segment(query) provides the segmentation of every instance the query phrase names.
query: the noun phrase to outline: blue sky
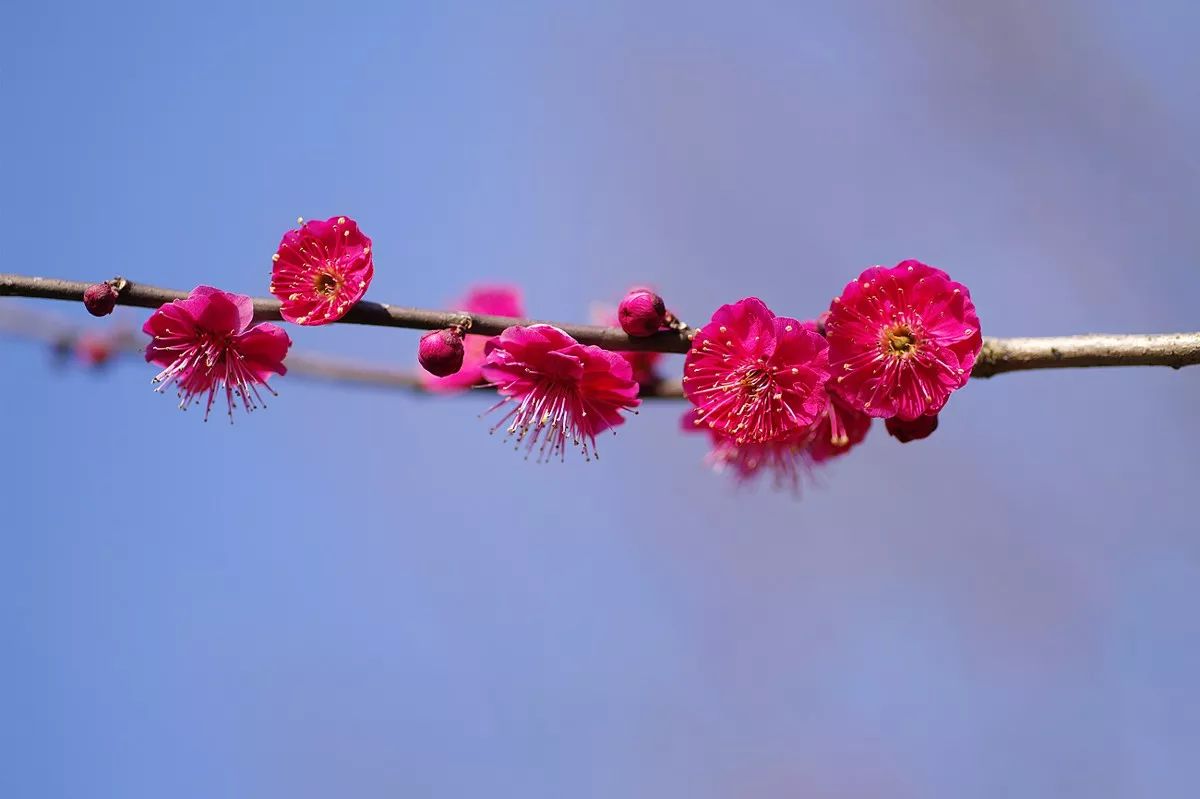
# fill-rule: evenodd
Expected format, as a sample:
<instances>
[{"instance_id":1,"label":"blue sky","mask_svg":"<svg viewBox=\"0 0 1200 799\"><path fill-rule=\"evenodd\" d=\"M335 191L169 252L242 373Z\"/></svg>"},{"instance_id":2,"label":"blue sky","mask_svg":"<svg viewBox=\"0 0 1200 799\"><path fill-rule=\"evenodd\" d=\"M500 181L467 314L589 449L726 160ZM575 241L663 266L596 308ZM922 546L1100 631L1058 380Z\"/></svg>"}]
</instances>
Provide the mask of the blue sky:
<instances>
[{"instance_id":1,"label":"blue sky","mask_svg":"<svg viewBox=\"0 0 1200 799\"><path fill-rule=\"evenodd\" d=\"M230 427L183 413L150 389L151 367L130 361L102 374L54 369L40 348L0 341L7 456L0 466L0 619L4 630L0 787L5 796L795 796L1194 796L1197 784L1200 550L1194 521L1200 370L1043 372L973 382L954 397L934 438L902 448L877 429L801 498L737 489L703 467L703 441L677 433L678 405L653 404L601 444L602 461L535 467L486 434L486 398L430 399L281 380L269 408ZM0 49L0 207L12 224L4 269L92 281L115 275L186 289L202 282L261 296L280 234L299 216L353 215L376 242L375 300L436 308L477 280L515 281L537 317L577 320L633 283L654 283L683 318L699 324L720 304L755 294L783 314L811 318L864 266L920 257L971 287L986 335L1195 330L1200 303L1196 9L1184 3L1026 5L880 1L839 4L228 4L24 4L8 11ZM416 332L335 326L292 331L297 349L407 367L415 361ZM108 324L66 304L25 303L100 331ZM139 326L145 314L125 309L117 320Z\"/></svg>"}]
</instances>

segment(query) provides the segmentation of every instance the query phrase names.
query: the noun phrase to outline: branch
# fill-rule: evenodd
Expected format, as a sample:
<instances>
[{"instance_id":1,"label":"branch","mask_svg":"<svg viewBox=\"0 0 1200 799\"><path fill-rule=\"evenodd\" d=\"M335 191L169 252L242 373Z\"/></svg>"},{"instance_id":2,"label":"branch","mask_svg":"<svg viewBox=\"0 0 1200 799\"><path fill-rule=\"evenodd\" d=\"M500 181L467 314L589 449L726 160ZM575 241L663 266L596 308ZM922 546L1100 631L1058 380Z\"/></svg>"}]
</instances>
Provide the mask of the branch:
<instances>
[{"instance_id":1,"label":"branch","mask_svg":"<svg viewBox=\"0 0 1200 799\"><path fill-rule=\"evenodd\" d=\"M352 363L330 357L296 353L289 353L286 362L289 377L295 376L329 382L403 389L422 394L437 395L426 389L418 373L369 365ZM640 386L639 397L645 399L683 399L682 383L678 380L660 379L654 383Z\"/></svg>"},{"instance_id":2,"label":"branch","mask_svg":"<svg viewBox=\"0 0 1200 799\"><path fill-rule=\"evenodd\" d=\"M1113 366L1166 366L1176 369L1200 363L1200 333L1175 333L1171 334L1097 334L1034 338L986 338L971 377L987 377L1006 372L1038 369Z\"/></svg>"},{"instance_id":3,"label":"branch","mask_svg":"<svg viewBox=\"0 0 1200 799\"><path fill-rule=\"evenodd\" d=\"M399 307L363 300L354 305L337 323L343 323L431 330L461 325L473 334L497 335L510 326L536 324L537 320L490 315ZM688 351L694 330L661 332L645 338L630 337L619 328L546 322L560 328L580 342L618 351L653 351L683 354ZM32 297L79 302L90 284L83 282L0 273L0 295ZM118 304L138 307L155 308L173 300L187 298L188 292L128 282L119 294ZM256 320L281 321L280 301L274 298L253 298Z\"/></svg>"},{"instance_id":4,"label":"branch","mask_svg":"<svg viewBox=\"0 0 1200 799\"><path fill-rule=\"evenodd\" d=\"M420 394L443 396L427 389L419 372L348 361L343 359L292 350L287 357L288 377L359 387L374 387ZM70 324L59 317L0 304L0 333L65 348L69 351L76 347L85 333L84 329ZM117 328L106 333L106 337L115 355L140 358L145 352L146 338L129 329ZM679 399L684 397L680 380L660 379L654 383L641 385L639 396L644 399Z\"/></svg>"},{"instance_id":5,"label":"branch","mask_svg":"<svg viewBox=\"0 0 1200 799\"><path fill-rule=\"evenodd\" d=\"M1008 372L1038 369L1113 366L1168 366L1174 368L1200 364L1200 333L1169 334L1089 335L1036 338L986 338L971 376L981 378ZM398 307L360 300L339 322L345 323L435 330L461 324L475 334L496 335L509 326L535 324L536 320L467 313ZM645 338L631 338L618 328L546 322L559 327L580 342L618 351L655 351L667 353L687 353L694 330L664 331ZM89 283L0 273L0 295L47 298L80 302ZM359 383L412 387L417 382L411 374L321 360L308 374ZM118 304L150 308L187 296L187 292L129 282L120 292ZM280 302L273 298L254 298L255 316L261 320L280 320ZM677 382L662 381L655 395L644 391L642 396L680 396ZM293 367L295 354L288 361Z\"/></svg>"}]
</instances>

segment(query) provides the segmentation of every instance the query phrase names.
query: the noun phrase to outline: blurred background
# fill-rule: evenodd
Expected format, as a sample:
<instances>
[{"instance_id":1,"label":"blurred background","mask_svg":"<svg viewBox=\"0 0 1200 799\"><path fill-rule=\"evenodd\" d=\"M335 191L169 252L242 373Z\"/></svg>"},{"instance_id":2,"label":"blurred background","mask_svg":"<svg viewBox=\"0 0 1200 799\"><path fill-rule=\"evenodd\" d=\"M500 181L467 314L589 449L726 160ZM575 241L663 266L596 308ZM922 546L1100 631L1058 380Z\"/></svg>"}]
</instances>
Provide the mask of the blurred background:
<instances>
[{"instance_id":1,"label":"blurred background","mask_svg":"<svg viewBox=\"0 0 1200 799\"><path fill-rule=\"evenodd\" d=\"M152 368L131 358L101 372L55 367L45 347L0 340L5 431L0 526L0 795L15 797L795 797L1195 796L1200 786L1200 527L1197 516L1200 369L1020 373L972 383L954 397L932 439L901 447L877 425L863 446L823 470L801 496L738 487L704 467L705 440L677 432L680 404L654 403L601 444L600 463L534 466L487 434L486 396L429 399L282 379L267 411L207 423L151 391ZM919 257L970 286L990 336L1200 329L1199 10L1188 2L597 3L118 3L23 3L7 8L0 38L0 208L11 227L4 270L96 281L116 274L185 290L201 282L262 296L278 238L296 219L351 214L374 239L377 271L369 299L440 308L474 281L516 282L534 316L585 322L590 305L648 281L692 324L723 303L756 294L782 314L811 318L865 266ZM417 332L336 326L290 330L299 350L405 367L414 364ZM5 306L57 313L92 330L109 328L74 304L7 300ZM117 321L139 327L148 312L118 308Z\"/></svg>"}]
</instances>

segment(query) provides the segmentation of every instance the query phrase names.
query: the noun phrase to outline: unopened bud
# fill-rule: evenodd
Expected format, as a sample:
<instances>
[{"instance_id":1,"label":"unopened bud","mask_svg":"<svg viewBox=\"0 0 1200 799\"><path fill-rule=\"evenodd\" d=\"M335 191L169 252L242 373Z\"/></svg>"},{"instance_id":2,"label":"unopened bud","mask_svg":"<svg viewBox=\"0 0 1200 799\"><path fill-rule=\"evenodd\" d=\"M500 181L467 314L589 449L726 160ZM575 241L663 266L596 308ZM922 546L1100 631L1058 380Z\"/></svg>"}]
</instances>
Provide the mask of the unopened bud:
<instances>
[{"instance_id":1,"label":"unopened bud","mask_svg":"<svg viewBox=\"0 0 1200 799\"><path fill-rule=\"evenodd\" d=\"M83 302L88 312L95 316L100 317L112 314L118 298L118 293L115 287L108 283L98 283L86 289L83 295Z\"/></svg>"},{"instance_id":2,"label":"unopened bud","mask_svg":"<svg viewBox=\"0 0 1200 799\"><path fill-rule=\"evenodd\" d=\"M418 350L418 360L424 369L435 376L444 377L457 373L462 366L464 357L464 348L462 335L456 328L430 331L420 339Z\"/></svg>"},{"instance_id":3,"label":"unopened bud","mask_svg":"<svg viewBox=\"0 0 1200 799\"><path fill-rule=\"evenodd\" d=\"M896 417L885 419L885 425L888 433L902 443L923 439L932 434L938 427L938 415L927 415L918 417L914 420L903 420Z\"/></svg>"},{"instance_id":4,"label":"unopened bud","mask_svg":"<svg viewBox=\"0 0 1200 799\"><path fill-rule=\"evenodd\" d=\"M621 327L628 336L639 337L649 336L666 326L668 316L664 301L659 295L647 289L634 289L627 293L618 309L618 320Z\"/></svg>"}]
</instances>

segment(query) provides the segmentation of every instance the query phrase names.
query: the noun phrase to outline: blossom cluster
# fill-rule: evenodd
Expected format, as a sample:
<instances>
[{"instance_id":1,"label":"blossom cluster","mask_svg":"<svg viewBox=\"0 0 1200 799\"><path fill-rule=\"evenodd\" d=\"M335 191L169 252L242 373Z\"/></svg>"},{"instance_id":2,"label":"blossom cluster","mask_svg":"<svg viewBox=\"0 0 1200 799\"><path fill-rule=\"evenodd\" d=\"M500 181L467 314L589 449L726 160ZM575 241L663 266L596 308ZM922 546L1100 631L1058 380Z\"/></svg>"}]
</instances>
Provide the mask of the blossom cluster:
<instances>
[{"instance_id":1,"label":"blossom cluster","mask_svg":"<svg viewBox=\"0 0 1200 799\"><path fill-rule=\"evenodd\" d=\"M865 439L873 419L882 418L889 433L903 443L930 436L951 394L966 384L982 345L979 320L967 288L934 267L909 259L893 267L873 266L848 283L824 313L809 321L775 314L760 298L750 297L719 307L699 331L689 331L652 288L632 288L618 306L595 310L594 321L621 328L631 339L685 332L692 338L683 366L682 391L692 405L681 419L685 429L705 435L711 444L709 462L743 481L769 474L776 484L798 488L809 469L845 453ZM659 373L661 353L647 350L619 352L581 343L558 326L523 321L525 306L520 290L509 285L479 285L454 302L462 322L425 334L417 347L424 389L440 394L487 386L498 394L496 431L537 460L562 459L574 447L588 460L596 457L596 436L621 425L638 406L643 389L665 385ZM248 297L200 285L186 298L164 304L145 322L146 360L162 368L154 379L159 391L175 385L182 408L203 404L205 418L222 398L232 421L236 406L249 411L261 405L272 375L283 375L291 338L280 325L255 321L255 302ZM283 320L307 327L342 320L366 294L374 274L372 242L351 218L341 216L305 223L285 233L275 254L269 288ZM95 316L111 313L123 284L112 281L89 288L84 303ZM500 335L477 335L470 330L475 321Z\"/></svg>"},{"instance_id":2,"label":"blossom cluster","mask_svg":"<svg viewBox=\"0 0 1200 799\"><path fill-rule=\"evenodd\" d=\"M721 307L695 337L684 366L684 392L694 406L684 416L684 426L706 432L713 440L709 461L743 481L769 473L776 483L798 488L801 477L811 466L845 453L865 438L873 418L883 418L888 432L902 442L925 438L936 429L938 416L952 392L965 385L982 345L979 321L967 289L936 268L909 259L891 268L871 267L850 283L817 320L803 322L775 315L759 298L749 298Z\"/></svg>"}]
</instances>

